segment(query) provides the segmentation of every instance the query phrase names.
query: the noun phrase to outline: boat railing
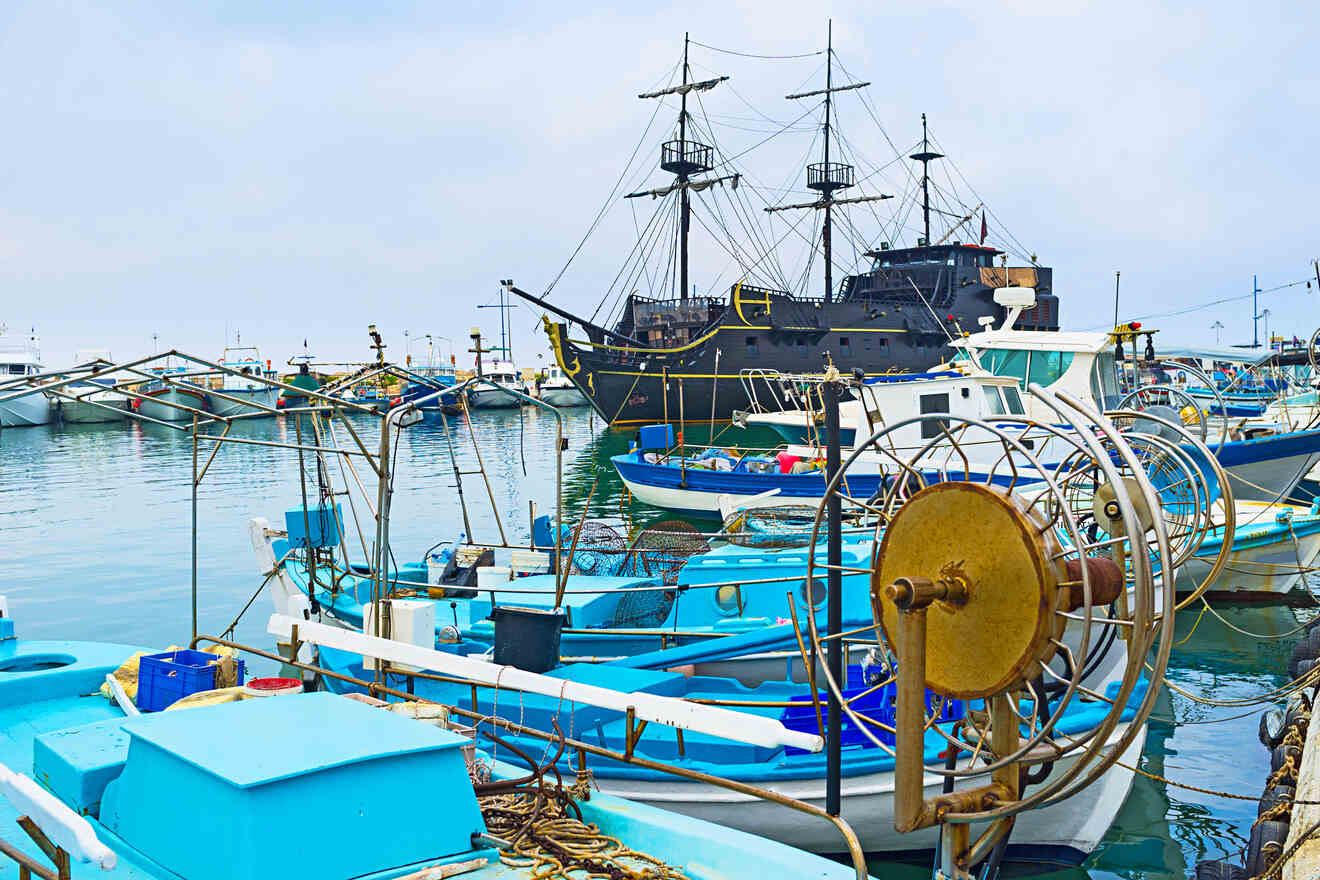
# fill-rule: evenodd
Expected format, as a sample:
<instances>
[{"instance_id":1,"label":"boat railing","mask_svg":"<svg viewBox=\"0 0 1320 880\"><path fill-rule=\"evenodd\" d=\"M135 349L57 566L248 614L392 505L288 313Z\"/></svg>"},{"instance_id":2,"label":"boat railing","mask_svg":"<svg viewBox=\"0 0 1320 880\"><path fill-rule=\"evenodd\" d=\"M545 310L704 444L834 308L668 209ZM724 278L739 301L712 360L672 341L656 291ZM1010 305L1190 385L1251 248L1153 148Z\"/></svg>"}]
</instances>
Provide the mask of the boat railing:
<instances>
[{"instance_id":1,"label":"boat railing","mask_svg":"<svg viewBox=\"0 0 1320 880\"><path fill-rule=\"evenodd\" d=\"M117 863L117 855L100 841L90 823L29 777L0 764L0 793L19 814L18 824L54 865L53 870L1 838L0 852L18 864L21 878L33 875L49 880L71 880L71 857L83 863L94 863L106 871L113 870Z\"/></svg>"}]
</instances>

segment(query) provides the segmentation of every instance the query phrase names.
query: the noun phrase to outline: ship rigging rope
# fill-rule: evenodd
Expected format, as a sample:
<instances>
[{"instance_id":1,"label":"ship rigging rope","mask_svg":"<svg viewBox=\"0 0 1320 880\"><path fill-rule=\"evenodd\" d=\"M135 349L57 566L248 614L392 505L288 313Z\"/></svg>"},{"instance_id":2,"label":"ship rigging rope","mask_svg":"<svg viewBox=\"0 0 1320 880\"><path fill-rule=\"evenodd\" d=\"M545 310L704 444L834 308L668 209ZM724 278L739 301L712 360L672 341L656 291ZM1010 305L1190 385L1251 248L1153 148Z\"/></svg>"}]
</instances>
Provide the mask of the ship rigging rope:
<instances>
[{"instance_id":1,"label":"ship rigging rope","mask_svg":"<svg viewBox=\"0 0 1320 880\"><path fill-rule=\"evenodd\" d=\"M646 127L635 146L631 155L586 232L565 263L548 285L543 293L542 298L548 297L587 242L613 203L616 195L636 160L663 105L658 101ZM681 60L672 68L666 79L668 83L672 84L675 73L681 65Z\"/></svg>"},{"instance_id":2,"label":"ship rigging rope","mask_svg":"<svg viewBox=\"0 0 1320 880\"><path fill-rule=\"evenodd\" d=\"M713 46L694 40L689 40L691 44L719 53L760 60L784 60L801 59L819 56L825 54L826 50L818 50L806 53L783 55L772 55L742 52Z\"/></svg>"}]
</instances>

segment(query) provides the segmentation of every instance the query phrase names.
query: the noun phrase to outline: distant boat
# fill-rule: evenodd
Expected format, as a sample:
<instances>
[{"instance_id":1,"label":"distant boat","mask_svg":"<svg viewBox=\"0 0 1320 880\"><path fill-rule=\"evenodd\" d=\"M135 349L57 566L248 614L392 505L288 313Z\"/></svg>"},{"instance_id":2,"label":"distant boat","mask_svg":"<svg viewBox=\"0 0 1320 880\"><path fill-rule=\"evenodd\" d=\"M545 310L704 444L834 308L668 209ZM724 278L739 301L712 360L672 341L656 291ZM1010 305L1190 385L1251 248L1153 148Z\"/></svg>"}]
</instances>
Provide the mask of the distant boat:
<instances>
[{"instance_id":1,"label":"distant boat","mask_svg":"<svg viewBox=\"0 0 1320 880\"><path fill-rule=\"evenodd\" d=\"M192 410L206 411L206 395L203 389L178 382L168 383L159 380L142 386L139 391L144 397L135 399L135 407L138 414L147 418L169 422L190 422L194 417ZM163 375L185 372L182 367L153 368L153 372Z\"/></svg>"},{"instance_id":2,"label":"distant boat","mask_svg":"<svg viewBox=\"0 0 1320 880\"><path fill-rule=\"evenodd\" d=\"M544 373L545 378L539 386L539 396L542 401L554 407L571 407L588 406L590 402L584 393L573 384L558 366L550 366Z\"/></svg>"},{"instance_id":3,"label":"distant boat","mask_svg":"<svg viewBox=\"0 0 1320 880\"><path fill-rule=\"evenodd\" d=\"M496 361L483 371L482 376L487 382L469 388L467 392L467 404L470 409L497 408L517 408L523 403L520 398L501 389L508 389L526 395L528 390L513 362L503 361ZM500 388L492 388L489 383L495 383Z\"/></svg>"},{"instance_id":4,"label":"distant boat","mask_svg":"<svg viewBox=\"0 0 1320 880\"><path fill-rule=\"evenodd\" d=\"M279 388L257 380L258 377L275 378L276 373L261 361L257 347L225 348L220 361L222 366L238 371L240 375L222 373L220 388L208 390L205 395L210 410L217 415L227 417L240 416L273 415L279 395Z\"/></svg>"},{"instance_id":5,"label":"distant boat","mask_svg":"<svg viewBox=\"0 0 1320 880\"><path fill-rule=\"evenodd\" d=\"M23 376L31 376L41 373L39 342L34 331L24 340L5 334L5 328L0 324L0 383L10 383ZM53 417L53 405L45 394L35 392L31 394L0 401L0 427L12 427L50 424ZM0 388L0 399L19 390L20 385L15 384Z\"/></svg>"},{"instance_id":6,"label":"distant boat","mask_svg":"<svg viewBox=\"0 0 1320 880\"><path fill-rule=\"evenodd\" d=\"M310 371L311 355L305 354L289 360L290 366L297 362L297 373L286 380L285 384L308 391L318 391L321 387L321 383L317 376ZM282 391L277 402L277 406L282 409L304 407L309 405L310 399L307 395L287 390Z\"/></svg>"},{"instance_id":7,"label":"distant boat","mask_svg":"<svg viewBox=\"0 0 1320 880\"><path fill-rule=\"evenodd\" d=\"M62 389L67 395L76 396L76 400L66 396L55 398L54 403L59 420L66 424L99 424L120 422L126 417L130 399L113 390L118 380L111 377L98 377L93 374L85 379ZM87 365L99 360L108 365L113 363L113 357L108 350L82 350L75 354L74 361L75 365Z\"/></svg>"}]
</instances>

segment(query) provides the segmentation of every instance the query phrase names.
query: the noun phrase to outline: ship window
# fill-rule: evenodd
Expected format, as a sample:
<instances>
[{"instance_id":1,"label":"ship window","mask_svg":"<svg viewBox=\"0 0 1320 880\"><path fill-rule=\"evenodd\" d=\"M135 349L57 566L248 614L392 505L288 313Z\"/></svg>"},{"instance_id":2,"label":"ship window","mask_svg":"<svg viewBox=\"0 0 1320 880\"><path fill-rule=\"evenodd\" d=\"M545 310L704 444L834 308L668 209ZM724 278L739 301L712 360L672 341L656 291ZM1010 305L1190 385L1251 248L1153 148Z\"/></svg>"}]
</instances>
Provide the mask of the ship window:
<instances>
[{"instance_id":1,"label":"ship window","mask_svg":"<svg viewBox=\"0 0 1320 880\"><path fill-rule=\"evenodd\" d=\"M921 414L949 412L949 394L942 394L919 395L919 408ZM948 420L924 420L921 424L921 439L928 439L942 435L941 424L947 429Z\"/></svg>"},{"instance_id":2,"label":"ship window","mask_svg":"<svg viewBox=\"0 0 1320 880\"><path fill-rule=\"evenodd\" d=\"M1002 400L996 388L992 386L983 386L983 392L989 409L989 413L995 415L1003 415L1005 411Z\"/></svg>"},{"instance_id":3,"label":"ship window","mask_svg":"<svg viewBox=\"0 0 1320 880\"><path fill-rule=\"evenodd\" d=\"M23 375L26 371L25 366L20 364L10 364L7 371L11 374Z\"/></svg>"},{"instance_id":4,"label":"ship window","mask_svg":"<svg viewBox=\"0 0 1320 880\"><path fill-rule=\"evenodd\" d=\"M1024 414L1025 410L1017 386L1005 386L1003 389L1005 399L1008 405L1008 410L1010 414L1019 415Z\"/></svg>"},{"instance_id":5,"label":"ship window","mask_svg":"<svg viewBox=\"0 0 1320 880\"><path fill-rule=\"evenodd\" d=\"M756 354L758 351L758 336L748 336L745 341L746 343L746 349L749 354Z\"/></svg>"},{"instance_id":6,"label":"ship window","mask_svg":"<svg viewBox=\"0 0 1320 880\"><path fill-rule=\"evenodd\" d=\"M799 354L805 355L807 350L806 338L800 336L796 338L795 343Z\"/></svg>"},{"instance_id":7,"label":"ship window","mask_svg":"<svg viewBox=\"0 0 1320 880\"><path fill-rule=\"evenodd\" d=\"M844 336L840 338L840 344L841 348L845 349L849 348L850 342L849 337Z\"/></svg>"},{"instance_id":8,"label":"ship window","mask_svg":"<svg viewBox=\"0 0 1320 880\"><path fill-rule=\"evenodd\" d=\"M1034 352L1031 357L1028 373L1028 383L1032 382L1047 386L1057 381L1069 367L1074 357L1072 352L1049 351L1047 352Z\"/></svg>"},{"instance_id":9,"label":"ship window","mask_svg":"<svg viewBox=\"0 0 1320 880\"><path fill-rule=\"evenodd\" d=\"M1119 395L1114 356L1112 352L1106 351L1098 354L1092 367L1091 384L1092 395L1097 404L1104 409L1109 409L1116 405Z\"/></svg>"},{"instance_id":10,"label":"ship window","mask_svg":"<svg viewBox=\"0 0 1320 880\"><path fill-rule=\"evenodd\" d=\"M1007 376L1017 379L1021 382L1025 382L1028 370L1028 352L1024 350L1002 349L988 349L981 356L982 364L991 372L999 376Z\"/></svg>"},{"instance_id":11,"label":"ship window","mask_svg":"<svg viewBox=\"0 0 1320 880\"><path fill-rule=\"evenodd\" d=\"M884 349L888 348L889 342L887 338L883 337L879 339L880 348Z\"/></svg>"}]
</instances>

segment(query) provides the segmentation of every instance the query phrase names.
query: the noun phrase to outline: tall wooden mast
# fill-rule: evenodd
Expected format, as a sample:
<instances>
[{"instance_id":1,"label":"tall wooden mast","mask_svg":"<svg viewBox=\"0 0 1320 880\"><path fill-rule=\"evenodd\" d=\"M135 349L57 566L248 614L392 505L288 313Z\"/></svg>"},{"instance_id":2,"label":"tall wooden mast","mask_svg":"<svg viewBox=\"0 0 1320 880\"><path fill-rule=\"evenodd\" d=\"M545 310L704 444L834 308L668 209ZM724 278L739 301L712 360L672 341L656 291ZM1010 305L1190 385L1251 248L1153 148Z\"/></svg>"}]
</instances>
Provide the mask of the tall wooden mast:
<instances>
[{"instance_id":1,"label":"tall wooden mast","mask_svg":"<svg viewBox=\"0 0 1320 880\"><path fill-rule=\"evenodd\" d=\"M822 251L825 263L824 280L825 287L824 296L826 303L833 298L832 234L832 209L834 205L890 199L891 195L864 196L846 199L835 199L834 191L854 186L854 169L852 165L831 161L832 93L868 87L869 82L857 83L834 87L832 81L832 20L827 31L827 63L825 88L785 96L791 100L824 95L824 141L822 162L807 165L807 187L821 193L820 199L814 202L767 207L766 212L808 208L825 210L822 232Z\"/></svg>"},{"instance_id":2,"label":"tall wooden mast","mask_svg":"<svg viewBox=\"0 0 1320 880\"><path fill-rule=\"evenodd\" d=\"M687 138L688 117L687 100L689 92L709 90L729 77L724 76L702 81L690 81L688 60L689 38L685 32L681 85L642 94L638 98L657 98L678 93L681 102L678 124L678 139L663 144L660 167L676 176L674 184L667 188L628 194L627 198L664 195L675 190L679 192L679 273L680 299L687 299L689 295L689 239L691 210L689 190L704 188L715 181L691 181L692 176L710 171L713 167L713 148Z\"/></svg>"}]
</instances>

